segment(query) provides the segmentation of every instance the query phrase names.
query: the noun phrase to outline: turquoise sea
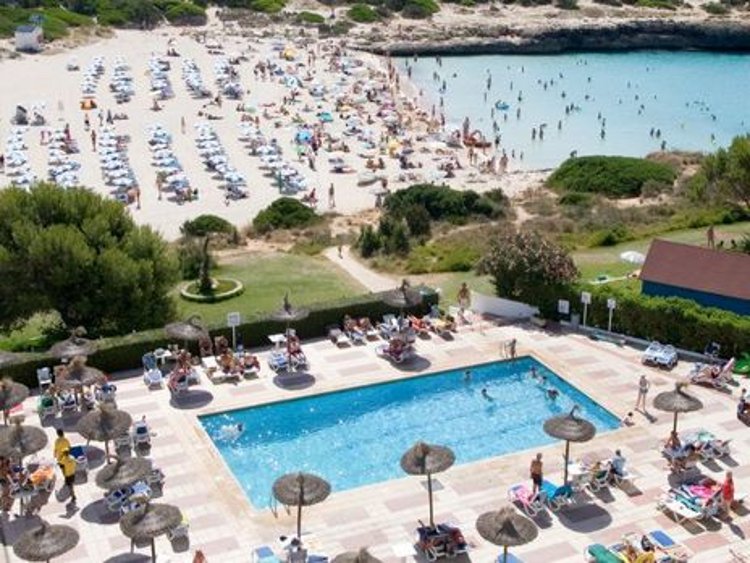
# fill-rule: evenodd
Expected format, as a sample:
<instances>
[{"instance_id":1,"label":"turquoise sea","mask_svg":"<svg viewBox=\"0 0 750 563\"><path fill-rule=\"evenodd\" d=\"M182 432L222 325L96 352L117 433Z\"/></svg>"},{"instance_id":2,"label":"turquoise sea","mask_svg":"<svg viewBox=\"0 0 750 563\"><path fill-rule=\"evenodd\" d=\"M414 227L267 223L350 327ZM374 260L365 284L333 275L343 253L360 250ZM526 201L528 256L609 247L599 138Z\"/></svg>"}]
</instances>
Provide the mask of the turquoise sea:
<instances>
[{"instance_id":1,"label":"turquoise sea","mask_svg":"<svg viewBox=\"0 0 750 563\"><path fill-rule=\"evenodd\" d=\"M411 67L412 81L423 91L423 105L434 108L439 117L441 97L447 128L458 129L467 116L472 130L478 129L494 141L493 120L512 169L538 169L555 167L574 151L580 156L590 154L613 154L641 156L660 149L711 151L728 144L734 136L750 132L750 55L701 52L636 51L620 53L577 53L554 55L493 55L483 56L402 58L397 65L405 76ZM508 104L506 111L493 109L497 101Z\"/></svg>"}]
</instances>

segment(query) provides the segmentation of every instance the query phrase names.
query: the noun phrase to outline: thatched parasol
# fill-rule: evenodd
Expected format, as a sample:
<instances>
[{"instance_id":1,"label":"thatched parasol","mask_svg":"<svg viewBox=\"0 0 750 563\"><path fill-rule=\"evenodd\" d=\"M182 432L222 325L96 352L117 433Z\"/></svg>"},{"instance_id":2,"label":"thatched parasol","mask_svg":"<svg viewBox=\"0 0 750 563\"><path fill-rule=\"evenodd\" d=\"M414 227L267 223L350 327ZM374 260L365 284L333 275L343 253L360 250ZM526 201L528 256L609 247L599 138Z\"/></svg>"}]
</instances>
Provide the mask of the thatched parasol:
<instances>
[{"instance_id":1,"label":"thatched parasol","mask_svg":"<svg viewBox=\"0 0 750 563\"><path fill-rule=\"evenodd\" d=\"M356 552L346 552L335 557L332 561L332 563L382 563L381 560L371 555L365 547Z\"/></svg>"},{"instance_id":2,"label":"thatched parasol","mask_svg":"<svg viewBox=\"0 0 750 563\"><path fill-rule=\"evenodd\" d=\"M145 479L150 473L152 469L151 462L147 459L139 457L133 457L126 459L114 456L115 460L114 463L107 465L98 472L96 476L96 484L101 488L107 490L113 490L126 487L138 481Z\"/></svg>"},{"instance_id":3,"label":"thatched parasol","mask_svg":"<svg viewBox=\"0 0 750 563\"><path fill-rule=\"evenodd\" d=\"M41 526L23 533L13 545L13 550L16 556L27 561L48 561L73 549L79 542L79 534L74 528L64 525L50 525L43 521Z\"/></svg>"},{"instance_id":4,"label":"thatched parasol","mask_svg":"<svg viewBox=\"0 0 750 563\"><path fill-rule=\"evenodd\" d=\"M513 507L506 506L496 511L485 512L479 516L476 522L476 529L484 539L496 545L503 547L503 556L497 559L498 563L503 563L507 560L508 552L508 547L523 545L534 540L538 534L538 528L534 522L518 513Z\"/></svg>"},{"instance_id":5,"label":"thatched parasol","mask_svg":"<svg viewBox=\"0 0 750 563\"><path fill-rule=\"evenodd\" d=\"M393 290L386 292L383 298L385 303L402 311L406 308L418 305L422 302L422 296L420 292L411 288L409 281L404 279L399 287Z\"/></svg>"},{"instance_id":6,"label":"thatched parasol","mask_svg":"<svg viewBox=\"0 0 750 563\"><path fill-rule=\"evenodd\" d=\"M674 391L668 391L660 393L654 398L653 404L656 409L666 412L674 413L673 432L677 431L677 424L678 414L696 411L703 408L702 402L697 398L686 393L684 389L688 384L683 383L676 383Z\"/></svg>"},{"instance_id":7,"label":"thatched parasol","mask_svg":"<svg viewBox=\"0 0 750 563\"><path fill-rule=\"evenodd\" d=\"M12 408L21 403L29 396L29 388L22 384L13 381L9 378L4 378L0 383L0 410L2 410L5 424L7 424L8 413Z\"/></svg>"},{"instance_id":8,"label":"thatched parasol","mask_svg":"<svg viewBox=\"0 0 750 563\"><path fill-rule=\"evenodd\" d=\"M84 338L86 331L84 327L78 327L71 331L71 336L67 339L53 345L50 349L50 353L55 357L60 359L65 358L69 358L77 356L87 356L92 354L97 351L97 346L94 341Z\"/></svg>"},{"instance_id":9,"label":"thatched parasol","mask_svg":"<svg viewBox=\"0 0 750 563\"><path fill-rule=\"evenodd\" d=\"M134 541L151 540L152 561L156 562L155 538L166 533L180 525L183 519L182 513L178 508L168 504L148 503L142 508L131 511L122 516L120 520L120 528L124 535Z\"/></svg>"},{"instance_id":10,"label":"thatched parasol","mask_svg":"<svg viewBox=\"0 0 750 563\"><path fill-rule=\"evenodd\" d=\"M585 419L576 416L575 412L578 408L577 404L571 410L569 414L556 416L544 422L543 428L546 433L551 436L558 439L565 440L566 444L565 449L564 484L567 484L569 456L570 450L570 442L586 442L592 439L596 433L596 428L592 423Z\"/></svg>"},{"instance_id":11,"label":"thatched parasol","mask_svg":"<svg viewBox=\"0 0 750 563\"><path fill-rule=\"evenodd\" d=\"M186 342L189 341L196 341L207 334L206 328L202 325L199 315L193 315L186 320L167 324L164 329L168 337Z\"/></svg>"},{"instance_id":12,"label":"thatched parasol","mask_svg":"<svg viewBox=\"0 0 750 563\"><path fill-rule=\"evenodd\" d=\"M79 388L83 386L91 386L106 381L106 375L99 369L86 365L87 359L85 356L76 356L69 362L64 376L61 381L55 380L55 385L62 388L71 387Z\"/></svg>"},{"instance_id":13,"label":"thatched parasol","mask_svg":"<svg viewBox=\"0 0 750 563\"><path fill-rule=\"evenodd\" d=\"M19 420L12 426L8 426L0 428L0 457L6 457L14 459L22 458L35 453L43 449L48 444L48 438L45 432L39 428L31 426L23 425Z\"/></svg>"},{"instance_id":14,"label":"thatched parasol","mask_svg":"<svg viewBox=\"0 0 750 563\"><path fill-rule=\"evenodd\" d=\"M75 430L88 440L105 442L105 453L109 458L108 442L111 440L128 432L133 418L126 412L118 410L111 406L105 404L100 406L98 410L90 412L80 419Z\"/></svg>"},{"instance_id":15,"label":"thatched parasol","mask_svg":"<svg viewBox=\"0 0 750 563\"><path fill-rule=\"evenodd\" d=\"M273 313L270 317L274 320L286 323L288 328L289 323L301 320L305 318L310 314L308 309L293 307L289 299L288 291L283 298L282 308Z\"/></svg>"},{"instance_id":16,"label":"thatched parasol","mask_svg":"<svg viewBox=\"0 0 750 563\"><path fill-rule=\"evenodd\" d=\"M452 450L444 446L427 444L420 441L404 453L400 461L400 465L405 472L412 475L427 475L429 507L429 518L430 526L434 528L433 494L431 477L433 473L439 473L444 471L451 467L455 461L455 455Z\"/></svg>"},{"instance_id":17,"label":"thatched parasol","mask_svg":"<svg viewBox=\"0 0 750 563\"><path fill-rule=\"evenodd\" d=\"M299 472L284 475L275 481L272 488L274 496L280 503L290 506L296 505L298 509L297 516L297 538L301 538L302 507L320 503L328 497L331 491L331 485L322 478L312 474Z\"/></svg>"}]
</instances>

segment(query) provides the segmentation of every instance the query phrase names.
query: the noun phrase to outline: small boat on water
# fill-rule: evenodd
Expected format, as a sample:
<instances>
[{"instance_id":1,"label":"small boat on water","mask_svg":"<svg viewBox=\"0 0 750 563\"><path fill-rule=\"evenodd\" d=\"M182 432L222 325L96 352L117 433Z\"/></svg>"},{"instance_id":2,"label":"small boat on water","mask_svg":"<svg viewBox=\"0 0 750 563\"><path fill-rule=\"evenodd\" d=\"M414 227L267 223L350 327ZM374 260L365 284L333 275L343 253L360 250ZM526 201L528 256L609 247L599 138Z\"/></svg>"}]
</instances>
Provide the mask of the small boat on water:
<instances>
[{"instance_id":1,"label":"small boat on water","mask_svg":"<svg viewBox=\"0 0 750 563\"><path fill-rule=\"evenodd\" d=\"M501 100L497 100L495 103L495 109L499 110L500 111L507 111L510 109L510 105L508 103Z\"/></svg>"}]
</instances>

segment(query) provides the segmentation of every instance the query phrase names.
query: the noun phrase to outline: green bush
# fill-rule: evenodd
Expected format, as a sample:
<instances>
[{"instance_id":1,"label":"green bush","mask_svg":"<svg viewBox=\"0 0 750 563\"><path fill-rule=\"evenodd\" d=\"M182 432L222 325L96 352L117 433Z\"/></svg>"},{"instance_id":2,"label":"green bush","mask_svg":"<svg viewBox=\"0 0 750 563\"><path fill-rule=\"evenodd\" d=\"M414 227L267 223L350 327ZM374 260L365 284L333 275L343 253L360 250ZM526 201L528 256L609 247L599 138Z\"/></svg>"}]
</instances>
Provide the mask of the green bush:
<instances>
[{"instance_id":1,"label":"green bush","mask_svg":"<svg viewBox=\"0 0 750 563\"><path fill-rule=\"evenodd\" d=\"M661 9L673 11L677 9L677 6L669 0L637 0L636 5L639 7Z\"/></svg>"},{"instance_id":2,"label":"green bush","mask_svg":"<svg viewBox=\"0 0 750 563\"><path fill-rule=\"evenodd\" d=\"M446 221L459 224L464 223L471 218L479 217L494 218L504 215L507 209L507 199L496 191L490 195L482 196L471 190L454 190L447 186L440 186L432 184L417 184L390 194L385 199L384 206L388 214L397 217L405 217L407 211L417 206L424 208L432 220L439 221Z\"/></svg>"},{"instance_id":3,"label":"green bush","mask_svg":"<svg viewBox=\"0 0 750 563\"><path fill-rule=\"evenodd\" d=\"M721 352L724 357L738 356L750 350L750 316L739 315L719 309L704 307L693 301L674 297L667 298L647 296L607 285L585 287L592 295L592 302L587 311L587 324L594 327L606 328L608 320L607 298L613 297L618 301L613 320L613 330L619 333L648 340L655 340L688 350L702 351L708 342L718 342L721 346ZM557 299L568 299L573 309L581 310L579 288L571 288L568 294L559 293L546 301L536 303L546 318L560 318L557 312Z\"/></svg>"},{"instance_id":4,"label":"green bush","mask_svg":"<svg viewBox=\"0 0 750 563\"><path fill-rule=\"evenodd\" d=\"M546 181L549 187L562 191L597 193L616 198L638 197L644 184L650 180L666 184L672 184L676 176L675 171L668 165L637 158L613 156L590 156L567 159Z\"/></svg>"},{"instance_id":5,"label":"green bush","mask_svg":"<svg viewBox=\"0 0 750 563\"><path fill-rule=\"evenodd\" d=\"M209 214L203 214L194 219L185 221L181 227L180 230L183 235L201 237L214 233L231 233L235 231L235 227L227 220L218 216Z\"/></svg>"},{"instance_id":6,"label":"green bush","mask_svg":"<svg viewBox=\"0 0 750 563\"><path fill-rule=\"evenodd\" d=\"M299 22L309 24L325 24L325 18L323 15L316 13L307 11L303 11L296 14L296 18Z\"/></svg>"},{"instance_id":7,"label":"green bush","mask_svg":"<svg viewBox=\"0 0 750 563\"><path fill-rule=\"evenodd\" d=\"M284 0L253 0L250 5L250 8L255 11L266 13L278 13L284 8L285 4Z\"/></svg>"},{"instance_id":8,"label":"green bush","mask_svg":"<svg viewBox=\"0 0 750 563\"><path fill-rule=\"evenodd\" d=\"M620 224L609 228L592 233L589 244L592 247L612 246L633 239L633 235L628 230L625 226Z\"/></svg>"},{"instance_id":9,"label":"green bush","mask_svg":"<svg viewBox=\"0 0 750 563\"><path fill-rule=\"evenodd\" d=\"M439 5L433 0L406 0L403 8L401 11L403 17L413 19L425 19L430 17L439 11Z\"/></svg>"},{"instance_id":10,"label":"green bush","mask_svg":"<svg viewBox=\"0 0 750 563\"><path fill-rule=\"evenodd\" d=\"M321 217L316 214L311 208L296 199L288 197L284 197L274 201L272 204L258 214L253 221L253 226L254 230L261 234L280 229L288 229L305 227L310 226L320 221Z\"/></svg>"},{"instance_id":11,"label":"green bush","mask_svg":"<svg viewBox=\"0 0 750 563\"><path fill-rule=\"evenodd\" d=\"M199 276L204 258L203 249L203 244L201 240L192 238L186 238L181 241L177 247L177 255L181 278L184 280L196 280ZM216 261L211 253L209 253L209 271L216 266Z\"/></svg>"},{"instance_id":12,"label":"green bush","mask_svg":"<svg viewBox=\"0 0 750 563\"><path fill-rule=\"evenodd\" d=\"M394 312L394 308L384 303L382 294L368 294L363 296L319 304L311 307L309 316L293 324L296 333L303 339L319 338L327 335L328 328L333 325L338 326L346 313L354 317L368 316L375 322L385 314ZM141 367L142 355L157 348L165 348L174 341L167 338L162 328L98 340L98 351L89 357L89 364L109 373ZM43 353L22 355L18 361L3 367L3 375L25 384L33 388L37 386L36 369L57 364L59 361ZM273 320L269 317L260 315L250 318L235 330L243 336L243 343L247 348L268 346L266 335L285 331L285 323ZM423 301L420 305L407 309L407 313L422 315L427 313L432 305L438 303L438 294L425 287ZM219 325L207 327L212 337L222 335L231 340L231 329Z\"/></svg>"},{"instance_id":13,"label":"green bush","mask_svg":"<svg viewBox=\"0 0 750 563\"><path fill-rule=\"evenodd\" d=\"M207 19L205 9L190 2L181 2L167 9L164 14L166 18L170 23L180 25L202 25L206 23Z\"/></svg>"},{"instance_id":14,"label":"green bush","mask_svg":"<svg viewBox=\"0 0 750 563\"><path fill-rule=\"evenodd\" d=\"M380 18L373 8L365 4L357 3L352 6L348 11L347 14L350 19L358 23L371 23L379 20Z\"/></svg>"},{"instance_id":15,"label":"green bush","mask_svg":"<svg viewBox=\"0 0 750 563\"><path fill-rule=\"evenodd\" d=\"M481 256L475 245L455 243L446 241L435 241L424 245L414 247L409 254L405 270L410 274L419 274L441 272L467 272L474 268Z\"/></svg>"},{"instance_id":16,"label":"green bush","mask_svg":"<svg viewBox=\"0 0 750 563\"><path fill-rule=\"evenodd\" d=\"M379 235L371 225L365 225L361 227L359 237L356 245L360 253L363 258L370 258L380 250L381 246L381 240Z\"/></svg>"},{"instance_id":17,"label":"green bush","mask_svg":"<svg viewBox=\"0 0 750 563\"><path fill-rule=\"evenodd\" d=\"M570 206L583 207L587 208L592 206L593 200L593 194L577 192L566 192L560 197L559 202L561 205Z\"/></svg>"},{"instance_id":18,"label":"green bush","mask_svg":"<svg viewBox=\"0 0 750 563\"><path fill-rule=\"evenodd\" d=\"M577 0L556 0L556 6L561 9L568 10L578 10L578 5Z\"/></svg>"},{"instance_id":19,"label":"green bush","mask_svg":"<svg viewBox=\"0 0 750 563\"><path fill-rule=\"evenodd\" d=\"M730 8L721 3L715 2L710 2L701 6L703 10L712 15L725 15L730 12Z\"/></svg>"}]
</instances>

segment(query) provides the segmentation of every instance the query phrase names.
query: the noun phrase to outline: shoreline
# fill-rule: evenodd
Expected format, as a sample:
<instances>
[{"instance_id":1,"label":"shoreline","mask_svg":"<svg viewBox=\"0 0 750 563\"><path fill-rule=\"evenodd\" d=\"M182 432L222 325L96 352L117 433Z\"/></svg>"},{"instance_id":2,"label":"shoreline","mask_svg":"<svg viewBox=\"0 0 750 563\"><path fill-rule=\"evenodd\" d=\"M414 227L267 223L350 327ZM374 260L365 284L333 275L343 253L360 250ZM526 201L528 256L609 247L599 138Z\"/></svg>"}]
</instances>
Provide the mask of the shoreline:
<instances>
[{"instance_id":1,"label":"shoreline","mask_svg":"<svg viewBox=\"0 0 750 563\"><path fill-rule=\"evenodd\" d=\"M607 18L600 20L553 22L520 22L504 25L490 24L468 27L458 27L448 32L438 41L427 35L423 37L402 31L380 41L364 39L353 44L356 49L381 55L400 56L422 55L430 56L510 54L558 54L576 52L617 52L639 50L664 50L681 51L685 50L746 53L750 52L750 24L739 21L629 19L621 22ZM411 41L402 41L400 37L411 35Z\"/></svg>"}]
</instances>

